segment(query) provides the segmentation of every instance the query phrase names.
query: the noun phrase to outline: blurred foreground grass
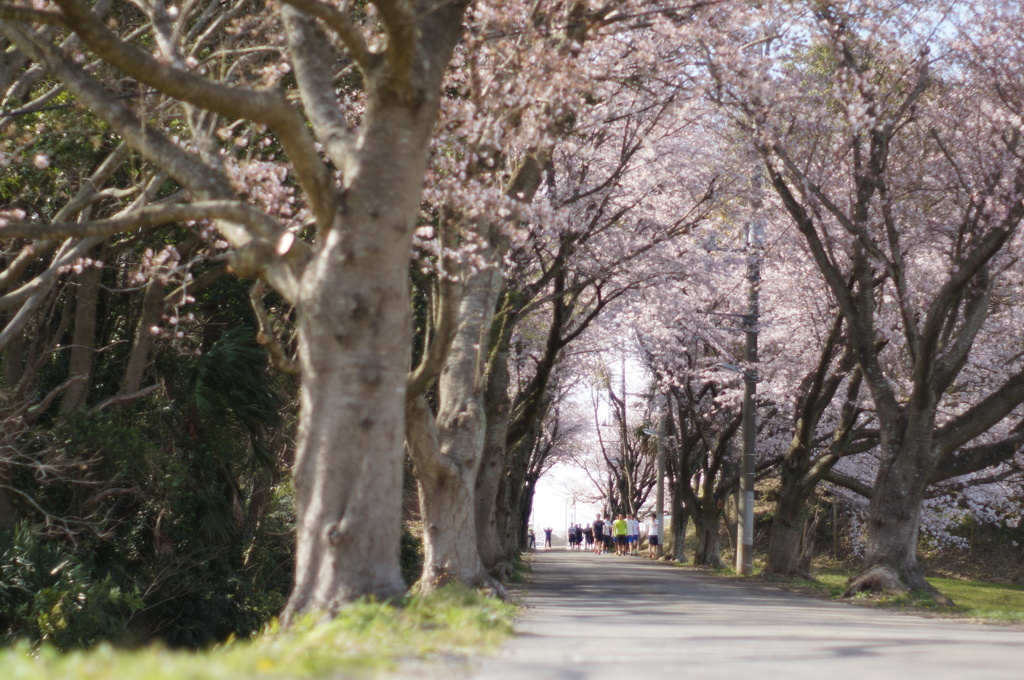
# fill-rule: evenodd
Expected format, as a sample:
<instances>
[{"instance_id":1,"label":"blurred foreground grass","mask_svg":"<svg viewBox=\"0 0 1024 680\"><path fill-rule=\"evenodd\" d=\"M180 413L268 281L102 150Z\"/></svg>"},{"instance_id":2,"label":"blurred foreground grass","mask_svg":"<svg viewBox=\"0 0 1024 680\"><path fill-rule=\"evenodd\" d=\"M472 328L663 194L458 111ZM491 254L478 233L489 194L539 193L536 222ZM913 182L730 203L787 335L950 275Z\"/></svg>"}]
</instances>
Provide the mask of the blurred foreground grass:
<instances>
[{"instance_id":1,"label":"blurred foreground grass","mask_svg":"<svg viewBox=\"0 0 1024 680\"><path fill-rule=\"evenodd\" d=\"M393 668L400 662L441 656L474 654L494 647L512 632L513 606L464 588L449 587L428 596L411 596L396 604L362 601L347 608L335 619L319 623L309 618L283 631L273 624L265 632L248 640L234 640L197 653L153 646L127 651L104 645L85 651L62 653L47 647L34 650L23 644L0 652L0 665L5 680L107 680L114 678L157 680L215 680L233 678L315 678L352 674L362 675Z\"/></svg>"}]
</instances>

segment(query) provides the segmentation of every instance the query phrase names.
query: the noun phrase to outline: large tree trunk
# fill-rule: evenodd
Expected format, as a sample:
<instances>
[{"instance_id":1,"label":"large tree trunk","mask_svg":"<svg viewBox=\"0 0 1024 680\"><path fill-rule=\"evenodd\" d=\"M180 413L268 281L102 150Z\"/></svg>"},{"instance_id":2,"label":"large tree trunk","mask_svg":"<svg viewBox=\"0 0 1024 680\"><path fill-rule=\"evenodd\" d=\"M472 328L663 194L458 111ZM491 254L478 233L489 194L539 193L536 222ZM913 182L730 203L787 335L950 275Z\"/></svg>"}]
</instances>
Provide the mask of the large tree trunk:
<instances>
[{"instance_id":1,"label":"large tree trunk","mask_svg":"<svg viewBox=\"0 0 1024 680\"><path fill-rule=\"evenodd\" d=\"M680 507L678 514L673 507L671 526L671 533L673 545L673 560L681 563L686 562L685 545L686 532L689 521L689 514L684 507Z\"/></svg>"},{"instance_id":2,"label":"large tree trunk","mask_svg":"<svg viewBox=\"0 0 1024 680\"><path fill-rule=\"evenodd\" d=\"M900 595L909 591L924 591L945 600L925 579L916 557L916 551L921 507L934 463L931 436L919 428L908 427L904 448L890 465L883 465L878 474L869 508L867 545L861 573L849 581L846 596L865 590L877 590Z\"/></svg>"},{"instance_id":3,"label":"large tree trunk","mask_svg":"<svg viewBox=\"0 0 1024 680\"><path fill-rule=\"evenodd\" d=\"M512 563L522 546L525 533L522 514L522 503L536 432L539 427L539 422L528 436L507 450L504 468L504 473L501 477L499 491L495 506L498 534L501 545L503 560L510 572Z\"/></svg>"},{"instance_id":4,"label":"large tree trunk","mask_svg":"<svg viewBox=\"0 0 1024 680\"><path fill-rule=\"evenodd\" d=\"M516 554L518 515L521 490L515 487L523 482L516 480L516 473L512 468L515 462L508 460L515 455L513 451L506 451L506 456L498 482L497 494L492 504L493 522L495 529L494 534L497 540L498 559L490 568L499 578L506 579L512 575L512 563Z\"/></svg>"},{"instance_id":5,"label":"large tree trunk","mask_svg":"<svg viewBox=\"0 0 1024 680\"><path fill-rule=\"evenodd\" d=\"M475 514L473 510L473 484L475 480L474 469L461 466L449 468L440 466L430 473L423 473L419 483L421 512L424 518L424 565L417 587L420 592L429 592L449 583L456 582L475 587L491 584L479 556L474 539L475 527Z\"/></svg>"},{"instance_id":6,"label":"large tree trunk","mask_svg":"<svg viewBox=\"0 0 1024 680\"><path fill-rule=\"evenodd\" d=\"M154 338L150 330L153 326L159 323L164 307L164 297L166 286L157 279L153 279L146 286L141 305L139 320L136 326L135 336L123 377L120 394L132 394L140 390L145 369L148 363Z\"/></svg>"},{"instance_id":7,"label":"large tree trunk","mask_svg":"<svg viewBox=\"0 0 1024 680\"><path fill-rule=\"evenodd\" d=\"M533 503L536 491L536 487L538 480L532 478L527 480L522 489L519 500L519 505L518 520L516 528L516 539L515 550L518 551L527 546L529 524L533 509Z\"/></svg>"},{"instance_id":8,"label":"large tree trunk","mask_svg":"<svg viewBox=\"0 0 1024 680\"><path fill-rule=\"evenodd\" d=\"M405 421L412 329L408 276L413 233L418 215L443 76L462 29L462 19L469 2L458 0L422 13L404 5L383 19L390 37L381 59L363 62L365 102L358 139L349 150L344 121L330 92L310 91L329 82L314 54L303 54L301 46L318 37L309 24L289 24L290 47L304 75L304 105L316 115L311 119L326 146L346 166L332 225L321 225L317 255L304 268L297 297L300 361L303 384L294 476L297 519L297 555L294 586L283 619L308 611L334 611L346 601L364 595L389 597L405 591L400 562Z\"/></svg>"},{"instance_id":9,"label":"large tree trunk","mask_svg":"<svg viewBox=\"0 0 1024 680\"><path fill-rule=\"evenodd\" d=\"M299 436L294 472L298 524L296 577L286 616L313 610L335 613L346 601L368 594L387 599L405 590L399 564L404 418L404 401L394 397L404 395L411 333L407 279L408 248L404 238L393 244L349 241L337 228L329 234L323 251L303 283L299 328L303 380ZM344 249L362 250L361 257L346 258ZM390 216L400 225L408 215ZM378 231L388 229L383 219Z\"/></svg>"},{"instance_id":10,"label":"large tree trunk","mask_svg":"<svg viewBox=\"0 0 1024 680\"><path fill-rule=\"evenodd\" d=\"M771 527L770 541L765 571L767 573L810 579L810 564L811 552L806 542L805 530L808 500L813 486L809 488L803 481L803 475L783 465L782 474L782 482Z\"/></svg>"},{"instance_id":11,"label":"large tree trunk","mask_svg":"<svg viewBox=\"0 0 1024 680\"><path fill-rule=\"evenodd\" d=\"M697 537L697 546L694 557L694 564L712 567L718 569L723 568L724 564L721 557L720 533L721 527L721 511L715 503L714 498L702 503L703 508L693 516Z\"/></svg>"},{"instance_id":12,"label":"large tree trunk","mask_svg":"<svg viewBox=\"0 0 1024 680\"><path fill-rule=\"evenodd\" d=\"M777 574L790 577L811 580L810 563L812 552L807 549L805 531L806 520L801 512L795 522L781 519L777 512L773 522L767 562L764 570L765 574ZM774 523L779 523L777 528Z\"/></svg>"},{"instance_id":13,"label":"large tree trunk","mask_svg":"<svg viewBox=\"0 0 1024 680\"><path fill-rule=\"evenodd\" d=\"M305 270L298 294L300 357L303 381L294 476L297 519L297 549L295 583L283 618L309 611L336 612L345 602L367 594L386 599L405 591L399 560L407 376L411 343L411 310L407 277L412 234L418 211L429 136L437 105L422 102L418 107L386 102L387 93L369 93L360 169L347 189L336 227L324 235L321 249Z\"/></svg>"},{"instance_id":14,"label":"large tree trunk","mask_svg":"<svg viewBox=\"0 0 1024 680\"><path fill-rule=\"evenodd\" d=\"M95 267L88 267L75 278L78 285L75 301L75 311L73 339L69 360L69 378L81 378L69 385L63 395L60 408L61 413L68 413L82 408L85 404L90 385L93 364L97 308L102 269Z\"/></svg>"},{"instance_id":15,"label":"large tree trunk","mask_svg":"<svg viewBox=\"0 0 1024 680\"><path fill-rule=\"evenodd\" d=\"M473 504L473 494L477 469L474 461L449 450L446 456L441 454L438 430L426 399L421 396L407 406L407 443L413 460L419 491L418 495L424 530L424 564L417 587L422 591L427 592L454 581L474 585L482 585L486 580L475 542L475 516Z\"/></svg>"},{"instance_id":16,"label":"large tree trunk","mask_svg":"<svg viewBox=\"0 0 1024 680\"><path fill-rule=\"evenodd\" d=\"M676 432L678 437L672 437L676 442L672 456L666 456L667 468L670 476L671 488L671 528L673 559L677 562L686 562L685 539L691 510L697 507L696 497L691 486L691 454L694 450L695 442L691 440L687 414L682 405L681 396L678 391L673 391L669 404L674 397L677 406L675 416L667 419L669 434ZM662 527L663 536L669 533ZM663 522L663 518L658 519Z\"/></svg>"},{"instance_id":17,"label":"large tree trunk","mask_svg":"<svg viewBox=\"0 0 1024 680\"><path fill-rule=\"evenodd\" d=\"M689 515L684 503L684 495L680 484L689 484L688 479L684 479L682 475L677 474L671 479L673 491L671 498L671 531L673 551L673 559L677 562L685 562L685 538ZM667 533L662 527L662 541ZM659 518L659 522L663 522L663 518Z\"/></svg>"},{"instance_id":18,"label":"large tree trunk","mask_svg":"<svg viewBox=\"0 0 1024 680\"><path fill-rule=\"evenodd\" d=\"M503 494L503 476L505 468L505 452L503 438L499 441L491 441L494 428L505 433L508 423L494 423L488 422L488 430L487 443L476 483L474 498L476 510L476 536L478 551L486 568L501 578L506 555L499 524L498 509L499 499ZM488 404L488 414L494 410Z\"/></svg>"},{"instance_id":19,"label":"large tree trunk","mask_svg":"<svg viewBox=\"0 0 1024 680\"><path fill-rule=\"evenodd\" d=\"M476 512L476 481L484 453L487 425L484 400L487 339L501 283L500 270L492 259L487 266L472 274L466 284L459 309L459 326L439 381L439 403L436 421L436 436L430 436L410 419L409 442L419 486L420 506L424 529L425 561L419 587L421 591L429 591L453 581L475 586L491 585L478 550ZM429 416L425 399L419 398L409 405L419 423Z\"/></svg>"},{"instance_id":20,"label":"large tree trunk","mask_svg":"<svg viewBox=\"0 0 1024 680\"><path fill-rule=\"evenodd\" d=\"M847 342L843 334L843 319L841 315L836 317L815 369L805 376L798 394L797 408L794 415L794 435L781 465L781 486L771 527L770 541L765 572L794 577L810 579L810 563L813 556L813 535L817 519L808 526L808 504L819 481L831 470L843 454L844 447L850 440L858 415L857 403L864 373L854 367L852 349L847 343L843 353L836 362L838 350ZM834 427L831 449L828 453L812 454L814 436L826 407L833 401L844 377L853 371L846 387L846 399L840 410L841 417Z\"/></svg>"},{"instance_id":21,"label":"large tree trunk","mask_svg":"<svg viewBox=\"0 0 1024 680\"><path fill-rule=\"evenodd\" d=\"M476 484L475 495L478 549L485 568L501 577L505 576L506 556L505 546L500 536L497 513L498 498L505 467L506 445L509 421L510 400L508 395L509 373L508 374L506 332L503 328L493 349L489 367L485 406L487 417L487 429L484 453Z\"/></svg>"}]
</instances>

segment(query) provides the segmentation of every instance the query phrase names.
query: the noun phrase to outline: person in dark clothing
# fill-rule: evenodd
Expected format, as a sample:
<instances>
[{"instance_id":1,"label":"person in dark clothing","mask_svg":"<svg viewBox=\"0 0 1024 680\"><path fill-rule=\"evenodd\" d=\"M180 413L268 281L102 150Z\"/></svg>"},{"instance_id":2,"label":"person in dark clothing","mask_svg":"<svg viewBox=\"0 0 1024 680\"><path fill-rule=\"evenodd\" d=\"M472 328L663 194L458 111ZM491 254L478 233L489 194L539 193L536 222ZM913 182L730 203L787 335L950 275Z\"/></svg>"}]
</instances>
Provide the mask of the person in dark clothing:
<instances>
[{"instance_id":1,"label":"person in dark clothing","mask_svg":"<svg viewBox=\"0 0 1024 680\"><path fill-rule=\"evenodd\" d=\"M552 535L553 529L550 527L548 527L543 530L545 535L545 543L544 548L552 548Z\"/></svg>"},{"instance_id":2,"label":"person in dark clothing","mask_svg":"<svg viewBox=\"0 0 1024 680\"><path fill-rule=\"evenodd\" d=\"M592 525L592 532L595 543L594 554L599 554L604 551L604 542L605 526L599 513Z\"/></svg>"}]
</instances>

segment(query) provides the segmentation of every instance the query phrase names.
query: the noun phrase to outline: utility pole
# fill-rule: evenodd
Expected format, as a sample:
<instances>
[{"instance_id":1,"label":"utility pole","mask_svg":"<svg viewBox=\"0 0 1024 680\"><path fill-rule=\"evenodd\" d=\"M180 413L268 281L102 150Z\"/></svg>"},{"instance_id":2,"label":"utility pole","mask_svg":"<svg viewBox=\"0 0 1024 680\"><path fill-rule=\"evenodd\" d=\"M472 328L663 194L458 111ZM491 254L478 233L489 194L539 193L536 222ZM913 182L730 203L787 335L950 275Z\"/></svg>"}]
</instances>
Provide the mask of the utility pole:
<instances>
[{"instance_id":1,"label":"utility pole","mask_svg":"<svg viewBox=\"0 0 1024 680\"><path fill-rule=\"evenodd\" d=\"M665 540L664 506L665 494L664 482L665 478L665 440L668 430L667 404L663 407L667 410L660 415L658 429L656 430L646 428L641 431L647 435L655 438L656 446L656 462L657 472L656 495L656 507L655 512L658 525L659 537L659 542L656 548L656 558L660 559L663 555Z\"/></svg>"},{"instance_id":2,"label":"utility pole","mask_svg":"<svg viewBox=\"0 0 1024 680\"><path fill-rule=\"evenodd\" d=\"M624 496L621 500L624 514L632 514L631 495L633 490L632 475L627 464L628 458L628 439L626 381L626 357L624 345L621 360L621 425L620 446L622 475L624 479Z\"/></svg>"},{"instance_id":3,"label":"utility pole","mask_svg":"<svg viewBox=\"0 0 1024 680\"><path fill-rule=\"evenodd\" d=\"M657 473L656 518L659 534L658 544L656 548L656 558L660 560L663 555L665 531L664 512L665 490L664 486L665 474L665 440L668 428L667 413L662 413L659 422L657 441Z\"/></svg>"},{"instance_id":4,"label":"utility pole","mask_svg":"<svg viewBox=\"0 0 1024 680\"><path fill-rule=\"evenodd\" d=\"M746 365L743 371L744 387L742 406L742 426L743 446L741 464L736 560L736 572L742 575L750 575L753 571L755 457L756 432L756 387L758 376L754 366L758 361L759 293L764 232L764 222L758 211L760 200L754 206L754 214L747 227L747 274L748 286L747 313L743 316L745 339L744 361Z\"/></svg>"}]
</instances>

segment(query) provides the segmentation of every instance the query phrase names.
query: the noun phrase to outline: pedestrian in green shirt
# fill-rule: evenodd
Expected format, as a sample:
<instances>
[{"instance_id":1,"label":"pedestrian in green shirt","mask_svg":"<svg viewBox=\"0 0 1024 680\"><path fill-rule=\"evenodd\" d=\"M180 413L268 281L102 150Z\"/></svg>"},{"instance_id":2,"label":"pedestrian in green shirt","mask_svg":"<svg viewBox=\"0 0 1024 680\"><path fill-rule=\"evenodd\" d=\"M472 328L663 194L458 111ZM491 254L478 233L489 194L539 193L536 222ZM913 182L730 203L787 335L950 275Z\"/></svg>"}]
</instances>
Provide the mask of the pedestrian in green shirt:
<instances>
[{"instance_id":1,"label":"pedestrian in green shirt","mask_svg":"<svg viewBox=\"0 0 1024 680\"><path fill-rule=\"evenodd\" d=\"M622 555L626 554L627 548L628 524L623 514L619 514L617 518L613 523L613 534L615 538L616 548L616 555Z\"/></svg>"}]
</instances>

